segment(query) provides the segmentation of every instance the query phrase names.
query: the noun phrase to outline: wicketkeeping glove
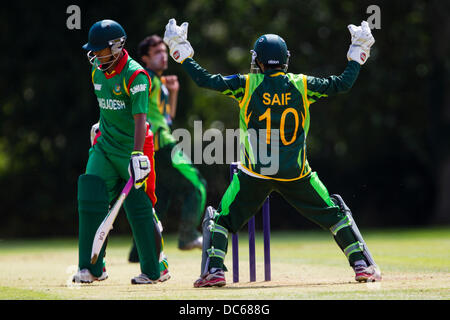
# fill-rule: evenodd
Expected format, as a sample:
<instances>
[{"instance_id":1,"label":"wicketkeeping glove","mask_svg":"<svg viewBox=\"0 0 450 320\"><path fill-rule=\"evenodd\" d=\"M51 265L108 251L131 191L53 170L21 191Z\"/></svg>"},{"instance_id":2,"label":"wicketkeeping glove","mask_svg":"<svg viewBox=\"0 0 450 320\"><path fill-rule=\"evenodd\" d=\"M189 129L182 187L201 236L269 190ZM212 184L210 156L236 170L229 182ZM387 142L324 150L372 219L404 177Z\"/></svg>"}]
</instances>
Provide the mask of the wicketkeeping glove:
<instances>
[{"instance_id":1,"label":"wicketkeeping glove","mask_svg":"<svg viewBox=\"0 0 450 320\"><path fill-rule=\"evenodd\" d=\"M176 20L171 18L166 26L163 40L168 45L170 55L176 62L181 63L188 58L192 58L194 54L194 51L190 43L187 39L188 22L184 22L181 26L176 25Z\"/></svg>"},{"instance_id":2,"label":"wicketkeeping glove","mask_svg":"<svg viewBox=\"0 0 450 320\"><path fill-rule=\"evenodd\" d=\"M370 56L370 52L371 46L375 43L375 39L372 35L371 30L367 22L368 21L362 21L361 26L356 26L352 24L348 25L349 30L351 35L351 44L347 53L348 60L353 60L363 65L367 60Z\"/></svg>"},{"instance_id":3,"label":"wicketkeeping glove","mask_svg":"<svg viewBox=\"0 0 450 320\"><path fill-rule=\"evenodd\" d=\"M130 161L128 169L130 175L134 180L135 189L139 189L145 182L148 177L151 170L150 163L148 157L139 151L132 152Z\"/></svg>"}]
</instances>

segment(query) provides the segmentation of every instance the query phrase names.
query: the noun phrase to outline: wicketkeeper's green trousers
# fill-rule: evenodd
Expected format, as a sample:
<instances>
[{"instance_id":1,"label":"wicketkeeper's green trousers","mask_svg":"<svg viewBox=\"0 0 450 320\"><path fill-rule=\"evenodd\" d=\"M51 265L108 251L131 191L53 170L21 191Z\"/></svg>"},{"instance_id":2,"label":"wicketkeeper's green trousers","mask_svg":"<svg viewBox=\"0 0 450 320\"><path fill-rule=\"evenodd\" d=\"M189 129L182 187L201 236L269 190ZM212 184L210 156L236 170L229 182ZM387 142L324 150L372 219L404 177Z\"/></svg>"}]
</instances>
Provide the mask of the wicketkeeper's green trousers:
<instances>
[{"instance_id":1,"label":"wicketkeeper's green trousers","mask_svg":"<svg viewBox=\"0 0 450 320\"><path fill-rule=\"evenodd\" d=\"M313 172L301 179L287 182L268 179L263 179L250 176L239 170L234 176L222 199L217 211L219 215L216 219L216 229L223 232L213 232L211 241L215 251L224 253L210 258L210 267L223 268L224 255L227 251L227 237L224 233L222 227L231 233L236 233L247 223L249 219L259 211L267 197L273 191L277 192L301 214L324 229L329 230L345 219L345 215L331 199L327 189L318 177L317 173ZM349 227L343 227L335 234L335 239L341 249L346 248L358 242L354 235ZM347 255L350 263L364 258L360 250ZM271 210L271 219L277 219L277 211Z\"/></svg>"}]
</instances>

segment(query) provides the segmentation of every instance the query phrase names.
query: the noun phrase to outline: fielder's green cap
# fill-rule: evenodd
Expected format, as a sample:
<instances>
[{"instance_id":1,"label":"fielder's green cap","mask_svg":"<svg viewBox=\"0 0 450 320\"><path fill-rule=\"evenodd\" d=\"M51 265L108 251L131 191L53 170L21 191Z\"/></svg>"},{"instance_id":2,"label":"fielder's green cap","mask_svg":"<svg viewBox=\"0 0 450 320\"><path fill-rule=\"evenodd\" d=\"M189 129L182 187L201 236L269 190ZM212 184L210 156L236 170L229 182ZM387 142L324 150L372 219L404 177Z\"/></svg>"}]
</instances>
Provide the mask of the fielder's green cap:
<instances>
[{"instance_id":1,"label":"fielder's green cap","mask_svg":"<svg viewBox=\"0 0 450 320\"><path fill-rule=\"evenodd\" d=\"M288 51L286 43L281 37L275 34L266 34L259 37L256 41L254 45L254 50L257 55L256 57L261 63L269 65L284 65L287 63L288 55Z\"/></svg>"}]
</instances>

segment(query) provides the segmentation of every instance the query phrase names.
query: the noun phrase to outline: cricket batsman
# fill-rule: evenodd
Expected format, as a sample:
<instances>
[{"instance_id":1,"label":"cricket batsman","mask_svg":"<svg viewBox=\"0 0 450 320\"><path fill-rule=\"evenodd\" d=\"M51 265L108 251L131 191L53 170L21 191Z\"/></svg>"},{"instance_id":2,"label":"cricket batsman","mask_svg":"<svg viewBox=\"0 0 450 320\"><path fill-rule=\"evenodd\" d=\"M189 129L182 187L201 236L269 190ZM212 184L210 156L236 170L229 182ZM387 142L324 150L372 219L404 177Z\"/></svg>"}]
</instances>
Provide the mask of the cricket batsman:
<instances>
[{"instance_id":1,"label":"cricket batsman","mask_svg":"<svg viewBox=\"0 0 450 320\"><path fill-rule=\"evenodd\" d=\"M108 276L106 272L104 259L105 245L100 252L99 258L93 266L90 262L90 258L93 240L97 229L107 214L110 204L117 196L129 178L133 179L134 185L125 201L123 206L130 224L140 257L141 274L131 280L131 284L150 284L168 280L168 274L161 274L159 262L161 238L154 225L152 202L142 187L145 183L151 170L149 158L143 154L144 144L147 131L146 117L151 83L149 76L141 66L129 56L125 49L126 33L120 24L112 20L103 20L95 23L89 30L88 41L83 47L87 51L89 60L93 67L91 73L93 88L97 98L100 110L99 129L101 133L90 150L85 172L78 180L79 244L79 269L73 278L73 282L82 283L105 280Z\"/></svg>"},{"instance_id":2,"label":"cricket batsman","mask_svg":"<svg viewBox=\"0 0 450 320\"><path fill-rule=\"evenodd\" d=\"M319 78L299 74L287 73L289 54L285 41L279 35L267 34L257 38L252 51L252 72L246 75L233 75L225 77L219 74L211 75L193 59L194 51L187 38L188 23L177 26L176 21L172 18L166 26L164 40L168 45L172 58L179 63L196 83L200 86L218 91L236 100L240 108L240 138L241 144L240 171L234 175L231 183L225 193L217 210L208 206L203 223L203 235L202 272L200 278L194 283L194 287L224 286L226 284L224 259L227 251L228 235L241 229L254 214L258 211L269 194L273 191L280 193L299 213L323 228L329 230L340 248L344 253L355 273L355 281L381 281L381 273L369 251L357 227L350 210L339 195L330 195L316 173L311 169L306 156L306 141L310 120L310 105L319 99L348 91L353 85L362 66L370 56L370 49L375 41L367 22L363 21L361 26L348 25L351 36L351 44L347 53L348 63L342 75ZM271 147L274 143L278 149L279 167L276 173L269 175L263 173L264 165L259 159L251 142L250 131L256 132L258 144L264 143Z\"/></svg>"},{"instance_id":3,"label":"cricket batsman","mask_svg":"<svg viewBox=\"0 0 450 320\"><path fill-rule=\"evenodd\" d=\"M160 255L159 262L161 275L164 279L168 280L170 276L167 257L164 252L164 243L162 235L163 230L163 226L156 213L155 209L155 205L157 201L155 190L155 180L156 178L154 160L154 153L153 134L149 124L147 121L147 131L144 144L143 153L149 158L150 166L150 172L149 176L146 180L143 187L147 194L153 206L153 214L154 226L161 241L160 247ZM101 132L99 128L99 121L91 127L91 145L94 146L101 135ZM129 262L139 262L136 244L133 239L133 246L129 256Z\"/></svg>"}]
</instances>

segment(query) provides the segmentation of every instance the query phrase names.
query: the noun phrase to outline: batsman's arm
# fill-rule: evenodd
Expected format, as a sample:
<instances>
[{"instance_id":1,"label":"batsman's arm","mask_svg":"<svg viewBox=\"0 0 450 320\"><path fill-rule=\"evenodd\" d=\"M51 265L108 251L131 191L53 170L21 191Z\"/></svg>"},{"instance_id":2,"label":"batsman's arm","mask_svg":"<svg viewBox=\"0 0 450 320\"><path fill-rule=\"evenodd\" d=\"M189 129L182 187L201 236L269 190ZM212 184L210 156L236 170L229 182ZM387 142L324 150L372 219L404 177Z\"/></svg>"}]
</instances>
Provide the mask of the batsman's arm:
<instances>
[{"instance_id":1,"label":"batsman's arm","mask_svg":"<svg viewBox=\"0 0 450 320\"><path fill-rule=\"evenodd\" d=\"M146 123L146 114L144 113L134 114L135 127L134 146L134 151L143 151L145 140L147 128Z\"/></svg>"},{"instance_id":2,"label":"batsman's arm","mask_svg":"<svg viewBox=\"0 0 450 320\"><path fill-rule=\"evenodd\" d=\"M210 89L221 92L223 94L235 99L239 102L243 99L244 94L246 81L246 77L238 74L229 76L223 76L220 74L210 74L207 70L203 68L192 58L189 58L183 61L182 65L184 69L189 75L196 84L200 87Z\"/></svg>"},{"instance_id":3,"label":"batsman's arm","mask_svg":"<svg viewBox=\"0 0 450 320\"><path fill-rule=\"evenodd\" d=\"M314 77L310 76L307 77L307 93L309 102L312 103L323 97L326 97L338 94L347 92L351 89L359 74L360 68L360 64L354 61L349 61L345 69L341 75L337 76L333 75L325 78Z\"/></svg>"},{"instance_id":4,"label":"batsman's arm","mask_svg":"<svg viewBox=\"0 0 450 320\"><path fill-rule=\"evenodd\" d=\"M143 149L146 133L147 128L146 123L149 101L149 95L151 83L149 77L144 73L142 73L137 75L133 81L129 86L129 90L131 103L132 107L132 114L135 122L134 145L134 151L142 151Z\"/></svg>"},{"instance_id":5,"label":"batsman's arm","mask_svg":"<svg viewBox=\"0 0 450 320\"><path fill-rule=\"evenodd\" d=\"M129 81L129 90L131 105L131 112L133 116L135 124L134 137L134 149L131 155L130 162L128 168L129 173L134 182L135 189L142 187L149 175L151 169L149 160L147 156L143 154L143 150L147 128L146 121L149 102L149 95L151 88L151 81L147 73L139 70L135 74L134 78Z\"/></svg>"}]
</instances>

